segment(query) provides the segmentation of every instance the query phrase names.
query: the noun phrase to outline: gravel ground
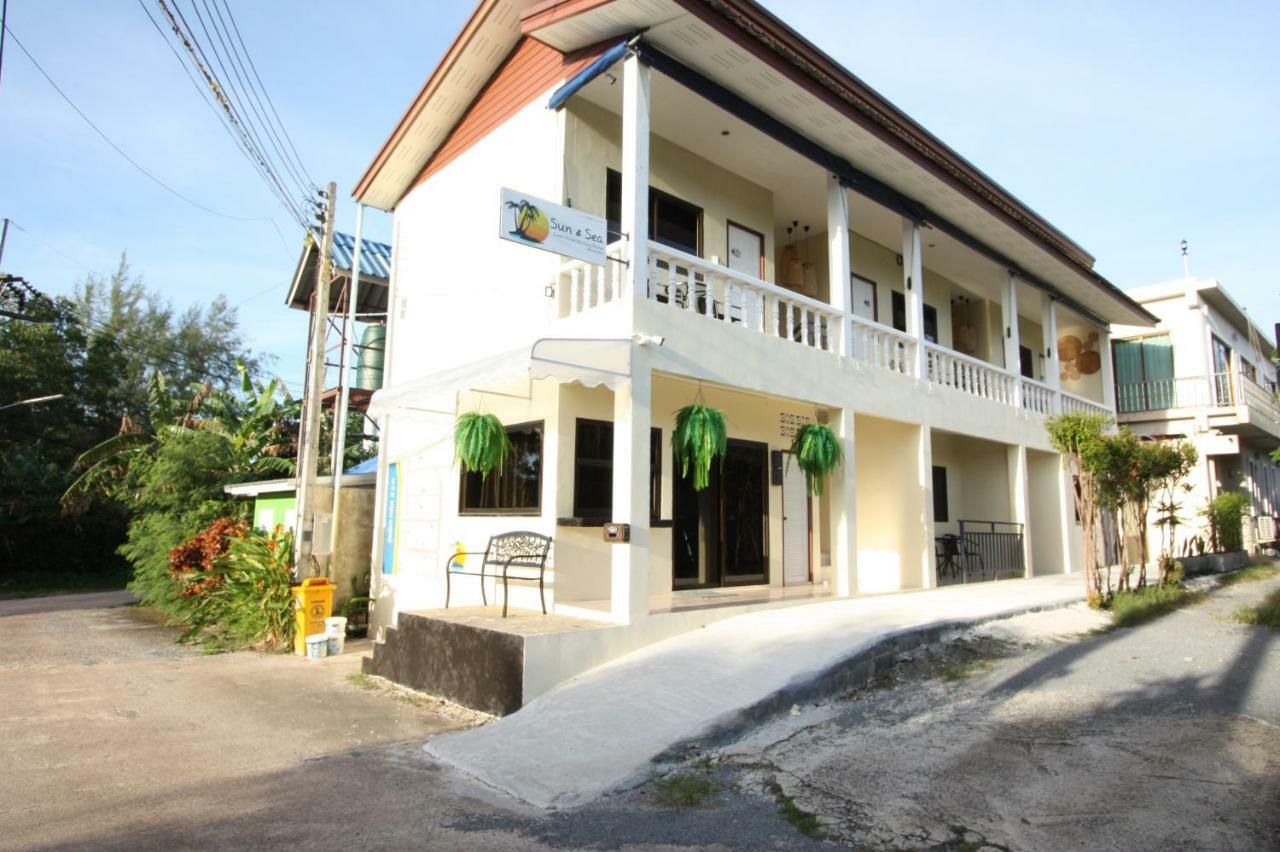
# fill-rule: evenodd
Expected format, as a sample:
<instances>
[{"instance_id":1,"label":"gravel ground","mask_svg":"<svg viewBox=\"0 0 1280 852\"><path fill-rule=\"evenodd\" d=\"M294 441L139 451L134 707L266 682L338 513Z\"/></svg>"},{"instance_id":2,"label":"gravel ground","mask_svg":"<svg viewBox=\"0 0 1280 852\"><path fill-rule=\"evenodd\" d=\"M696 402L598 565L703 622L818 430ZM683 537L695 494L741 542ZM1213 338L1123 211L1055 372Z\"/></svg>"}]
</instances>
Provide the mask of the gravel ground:
<instances>
[{"instance_id":1,"label":"gravel ground","mask_svg":"<svg viewBox=\"0 0 1280 852\"><path fill-rule=\"evenodd\" d=\"M547 814L519 806L430 762L420 745L432 736L482 721L447 704L394 691L357 677L359 651L320 663L250 653L207 656L172 643L174 633L138 608L47 611L0 617L0 849L311 849L676 850L832 848L834 843L873 849L1241 849L1280 849L1280 648L1274 633L1228 623L1224 616L1280 584L1279 579L1224 589L1207 602L1137 629L1077 638L1100 625L1100 615L1080 607L995 622L904 658L885 683L813 706L804 707L639 789L572 811Z\"/></svg>"},{"instance_id":2,"label":"gravel ground","mask_svg":"<svg viewBox=\"0 0 1280 852\"><path fill-rule=\"evenodd\" d=\"M1105 617L1080 606L996 622L958 637L943 650L927 649L905 656L886 683L793 713L752 733L716 755L744 787L766 795L773 779L798 810L812 814L824 837L860 849L1177 850L1280 850L1280 636L1230 622L1230 614L1280 585L1277 579L1213 591L1210 599L1138 628L1090 634L1105 623Z\"/></svg>"}]
</instances>

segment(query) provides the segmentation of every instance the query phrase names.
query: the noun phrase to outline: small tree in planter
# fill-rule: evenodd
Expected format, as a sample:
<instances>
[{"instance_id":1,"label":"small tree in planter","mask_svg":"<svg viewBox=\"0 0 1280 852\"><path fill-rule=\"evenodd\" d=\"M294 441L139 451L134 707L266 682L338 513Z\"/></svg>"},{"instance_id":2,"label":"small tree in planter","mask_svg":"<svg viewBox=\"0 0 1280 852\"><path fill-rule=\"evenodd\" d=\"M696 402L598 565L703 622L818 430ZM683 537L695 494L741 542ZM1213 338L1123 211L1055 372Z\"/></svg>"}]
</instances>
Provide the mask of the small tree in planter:
<instances>
[{"instance_id":1,"label":"small tree in planter","mask_svg":"<svg viewBox=\"0 0 1280 852\"><path fill-rule=\"evenodd\" d=\"M505 428L495 415L476 412L466 412L458 418L454 432L456 458L467 472L478 472L485 478L494 468L502 474L507 458L512 453L512 445Z\"/></svg>"},{"instance_id":2,"label":"small tree in planter","mask_svg":"<svg viewBox=\"0 0 1280 852\"><path fill-rule=\"evenodd\" d=\"M791 450L800 469L805 473L809 494L813 496L822 496L825 477L843 462L843 453L839 440L829 426L817 423L810 423L799 429L794 438Z\"/></svg>"},{"instance_id":3,"label":"small tree in planter","mask_svg":"<svg viewBox=\"0 0 1280 852\"><path fill-rule=\"evenodd\" d=\"M709 474L712 461L717 458L723 458L727 447L727 435L723 412L697 403L680 409L676 414L675 425L672 436L673 457L680 467L682 477L687 477L692 467L693 475L693 486L696 492L705 489L709 483Z\"/></svg>"}]
</instances>

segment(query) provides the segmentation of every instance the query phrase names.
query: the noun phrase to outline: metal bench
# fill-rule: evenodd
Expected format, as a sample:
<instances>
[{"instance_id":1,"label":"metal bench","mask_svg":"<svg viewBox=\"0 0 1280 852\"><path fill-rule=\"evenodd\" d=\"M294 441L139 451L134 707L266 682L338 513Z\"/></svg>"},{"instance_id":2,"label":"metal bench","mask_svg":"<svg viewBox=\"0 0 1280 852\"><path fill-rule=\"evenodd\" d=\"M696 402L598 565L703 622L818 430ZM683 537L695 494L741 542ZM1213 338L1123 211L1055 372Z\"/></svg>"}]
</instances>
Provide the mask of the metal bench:
<instances>
[{"instance_id":1,"label":"metal bench","mask_svg":"<svg viewBox=\"0 0 1280 852\"><path fill-rule=\"evenodd\" d=\"M445 608L449 607L451 595L451 583L454 576L475 576L480 578L482 603L487 606L487 596L485 588L486 568L493 568L492 576L496 579L501 578L504 596L502 617L508 617L509 580L528 581L538 580L542 613L547 614L545 602L545 577L546 565L552 544L552 538L531 531L515 531L492 536L483 552L456 552L445 562L446 584ZM466 556L482 556L478 572L462 570ZM526 572L511 573L511 568L524 569L536 569L536 575Z\"/></svg>"}]
</instances>

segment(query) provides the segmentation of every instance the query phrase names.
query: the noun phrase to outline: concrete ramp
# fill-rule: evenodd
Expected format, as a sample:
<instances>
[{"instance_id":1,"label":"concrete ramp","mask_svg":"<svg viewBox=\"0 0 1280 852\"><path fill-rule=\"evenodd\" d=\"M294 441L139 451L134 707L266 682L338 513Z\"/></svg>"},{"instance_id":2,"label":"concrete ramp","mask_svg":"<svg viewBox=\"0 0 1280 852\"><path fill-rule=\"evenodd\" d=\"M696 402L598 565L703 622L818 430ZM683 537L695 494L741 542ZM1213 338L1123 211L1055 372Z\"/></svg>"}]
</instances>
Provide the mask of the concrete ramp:
<instances>
[{"instance_id":1,"label":"concrete ramp","mask_svg":"<svg viewBox=\"0 0 1280 852\"><path fill-rule=\"evenodd\" d=\"M1083 598L1083 581L1079 574L985 583L936 590L847 599L745 614L665 640L578 676L528 703L520 711L479 728L434 739L426 747L427 753L495 789L542 808L570 808L647 779L653 761L689 740L729 735L785 707L870 678L879 664L951 627L1079 601Z\"/></svg>"}]
</instances>

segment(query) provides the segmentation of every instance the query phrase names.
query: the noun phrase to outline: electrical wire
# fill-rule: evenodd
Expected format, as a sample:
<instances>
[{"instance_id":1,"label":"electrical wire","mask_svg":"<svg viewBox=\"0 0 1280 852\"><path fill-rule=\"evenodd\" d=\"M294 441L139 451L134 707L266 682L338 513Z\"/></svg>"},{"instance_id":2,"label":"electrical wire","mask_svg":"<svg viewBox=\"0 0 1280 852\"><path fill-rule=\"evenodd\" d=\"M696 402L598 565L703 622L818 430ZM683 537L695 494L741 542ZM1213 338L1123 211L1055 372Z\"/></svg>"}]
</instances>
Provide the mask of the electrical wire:
<instances>
[{"instance_id":1,"label":"electrical wire","mask_svg":"<svg viewBox=\"0 0 1280 852\"><path fill-rule=\"evenodd\" d=\"M211 48L207 51L187 20L176 0L155 0L181 46L187 53L198 75L203 78L214 101L226 116L229 123L241 141L246 154L261 167L265 182L300 227L307 228L307 217L302 211L310 205L310 199L304 199L301 204L291 196L270 158L265 152L254 127L242 117L236 90L219 77L213 67L216 63L226 73L219 55ZM212 53L215 61L208 59Z\"/></svg>"},{"instance_id":2,"label":"electrical wire","mask_svg":"<svg viewBox=\"0 0 1280 852\"><path fill-rule=\"evenodd\" d=\"M171 53L200 98L212 112L233 143L264 181L269 181L263 168L244 146L222 110L214 104L206 90L196 79L191 69L168 38L147 7L144 0L138 0L140 6L155 30ZM268 219L284 244L284 238L274 220Z\"/></svg>"},{"instance_id":3,"label":"electrical wire","mask_svg":"<svg viewBox=\"0 0 1280 852\"><path fill-rule=\"evenodd\" d=\"M3 64L7 18L7 6L8 0L0 0L0 75L2 75L3 68Z\"/></svg>"},{"instance_id":4,"label":"electrical wire","mask_svg":"<svg viewBox=\"0 0 1280 852\"><path fill-rule=\"evenodd\" d=\"M262 81L255 64L241 36L238 26L231 9L226 0L221 0L231 23L236 39L240 44L253 75L275 119L278 126L300 169L313 189L319 188L319 184L312 178L305 168L291 137L288 133L265 86Z\"/></svg>"},{"instance_id":5,"label":"electrical wire","mask_svg":"<svg viewBox=\"0 0 1280 852\"><path fill-rule=\"evenodd\" d=\"M315 186L302 176L294 162L284 150L284 145L274 125L267 117L267 109L241 58L241 52L231 34L216 0L211 9L208 0L201 0L209 16L210 22L225 52L230 55L232 68L238 82L249 94L247 101L265 129L274 149L287 171L305 196L314 191ZM239 47L244 47L242 39ZM216 13L217 21L213 21Z\"/></svg>"},{"instance_id":6,"label":"electrical wire","mask_svg":"<svg viewBox=\"0 0 1280 852\"><path fill-rule=\"evenodd\" d=\"M208 207L192 199L170 186L131 157L87 116L50 76L6 23L3 28L36 69L50 85L85 123L91 128L118 154L138 171L161 188L190 205L206 213L223 218L239 221L269 221L264 217L242 217L221 212Z\"/></svg>"}]
</instances>

